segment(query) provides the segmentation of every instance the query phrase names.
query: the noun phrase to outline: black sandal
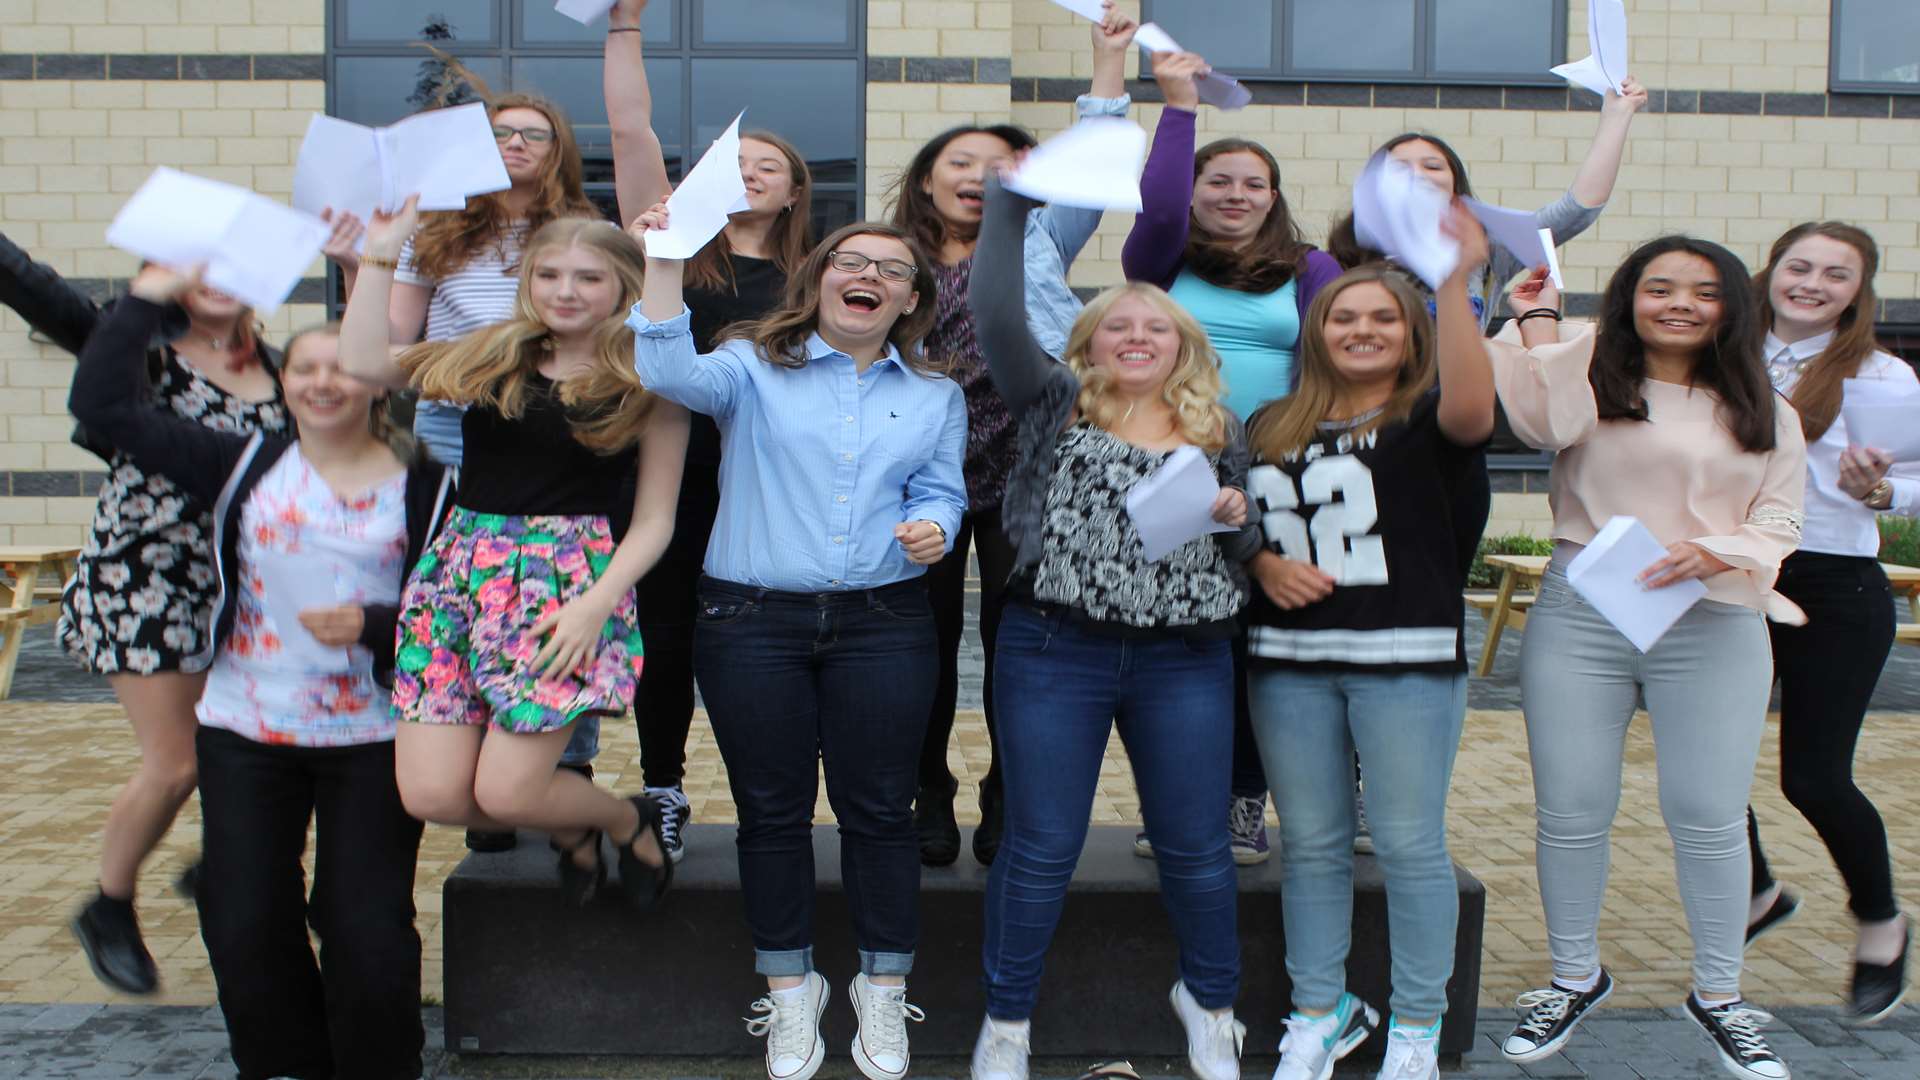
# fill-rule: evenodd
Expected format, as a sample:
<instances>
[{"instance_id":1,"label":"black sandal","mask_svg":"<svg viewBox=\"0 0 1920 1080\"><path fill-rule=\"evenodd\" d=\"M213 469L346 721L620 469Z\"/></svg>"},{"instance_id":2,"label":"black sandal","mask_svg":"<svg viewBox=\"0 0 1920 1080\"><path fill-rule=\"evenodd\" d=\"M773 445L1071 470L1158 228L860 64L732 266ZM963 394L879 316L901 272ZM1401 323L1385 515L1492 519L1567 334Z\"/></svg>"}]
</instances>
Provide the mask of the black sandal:
<instances>
[{"instance_id":1,"label":"black sandal","mask_svg":"<svg viewBox=\"0 0 1920 1080\"><path fill-rule=\"evenodd\" d=\"M602 830L590 829L583 838L570 846L564 846L556 840L550 840L550 848L559 854L558 868L561 891L565 900L572 906L585 906L595 898L606 882L607 868L599 847ZM581 867L574 859L574 855L591 845L595 855L594 865L590 868Z\"/></svg>"},{"instance_id":2,"label":"black sandal","mask_svg":"<svg viewBox=\"0 0 1920 1080\"><path fill-rule=\"evenodd\" d=\"M618 846L621 888L627 899L638 911L650 910L670 888L675 864L667 855L658 804L644 794L629 797L639 816L639 824L634 833ZM633 844L647 831L651 832L662 855L660 866L651 865L633 853Z\"/></svg>"}]
</instances>

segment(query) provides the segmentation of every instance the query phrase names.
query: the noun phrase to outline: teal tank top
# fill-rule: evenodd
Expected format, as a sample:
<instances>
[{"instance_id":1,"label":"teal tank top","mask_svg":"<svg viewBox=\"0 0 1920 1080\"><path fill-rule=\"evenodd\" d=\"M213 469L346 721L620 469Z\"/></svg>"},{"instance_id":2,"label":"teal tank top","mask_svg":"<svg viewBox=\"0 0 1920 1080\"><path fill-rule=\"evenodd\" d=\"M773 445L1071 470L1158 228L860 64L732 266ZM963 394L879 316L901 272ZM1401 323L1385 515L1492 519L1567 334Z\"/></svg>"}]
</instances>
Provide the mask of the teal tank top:
<instances>
[{"instance_id":1,"label":"teal tank top","mask_svg":"<svg viewBox=\"0 0 1920 1080\"><path fill-rule=\"evenodd\" d=\"M1215 286L1183 268L1168 293L1202 325L1222 363L1222 380L1227 384L1226 406L1243 420L1263 403L1288 394L1300 328L1295 279L1271 293L1255 294Z\"/></svg>"}]
</instances>

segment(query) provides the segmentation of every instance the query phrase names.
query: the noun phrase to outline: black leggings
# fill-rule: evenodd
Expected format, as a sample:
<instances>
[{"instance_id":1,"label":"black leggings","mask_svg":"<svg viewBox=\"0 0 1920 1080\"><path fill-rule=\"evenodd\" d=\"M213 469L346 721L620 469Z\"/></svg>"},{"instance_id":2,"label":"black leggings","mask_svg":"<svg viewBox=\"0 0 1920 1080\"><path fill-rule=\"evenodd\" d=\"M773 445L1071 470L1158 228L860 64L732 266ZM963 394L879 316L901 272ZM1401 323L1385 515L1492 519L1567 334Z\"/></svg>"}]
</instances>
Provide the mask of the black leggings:
<instances>
[{"instance_id":1,"label":"black leggings","mask_svg":"<svg viewBox=\"0 0 1920 1080\"><path fill-rule=\"evenodd\" d=\"M1862 921L1883 921L1897 916L1886 832L1878 811L1853 780L1853 757L1868 705L1894 638L1893 600L1887 580L1875 559L1800 552L1784 560L1777 590L1805 610L1809 622L1800 628L1769 622L1776 675L1780 685L1781 792L1821 836L1848 888L1852 913ZM1757 820L1748 808L1754 892L1758 894L1774 885L1760 846Z\"/></svg>"},{"instance_id":2,"label":"black leggings","mask_svg":"<svg viewBox=\"0 0 1920 1080\"><path fill-rule=\"evenodd\" d=\"M685 467L672 538L656 564L637 585L638 620L645 652L633 705L640 744L643 782L646 787L678 787L684 779L687 740L695 704L693 661L694 612L704 556L718 508L718 464L690 461Z\"/></svg>"},{"instance_id":3,"label":"black leggings","mask_svg":"<svg viewBox=\"0 0 1920 1080\"><path fill-rule=\"evenodd\" d=\"M927 579L937 635L939 665L934 697L919 764L919 787L924 790L944 791L955 783L946 758L958 697L958 655L964 641L965 585L969 546L976 552L980 565L980 600L979 629L984 655L982 698L993 760L983 781L985 788L997 791L1000 784L998 765L998 738L993 701L994 652L1009 579L1015 562L1015 549L1001 527L1001 510L997 507L964 515L951 553L928 569Z\"/></svg>"}]
</instances>

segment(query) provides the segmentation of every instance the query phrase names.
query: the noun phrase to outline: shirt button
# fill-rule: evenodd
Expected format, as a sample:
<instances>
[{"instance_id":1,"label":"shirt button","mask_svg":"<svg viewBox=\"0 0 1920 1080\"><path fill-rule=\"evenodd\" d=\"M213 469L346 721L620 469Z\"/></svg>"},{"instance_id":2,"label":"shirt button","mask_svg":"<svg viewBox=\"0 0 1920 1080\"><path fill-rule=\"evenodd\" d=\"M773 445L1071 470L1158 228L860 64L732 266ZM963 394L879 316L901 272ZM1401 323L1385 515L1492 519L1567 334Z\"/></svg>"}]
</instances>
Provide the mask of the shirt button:
<instances>
[{"instance_id":1,"label":"shirt button","mask_svg":"<svg viewBox=\"0 0 1920 1080\"><path fill-rule=\"evenodd\" d=\"M838 579L832 579L829 584L837 586L843 583Z\"/></svg>"},{"instance_id":2,"label":"shirt button","mask_svg":"<svg viewBox=\"0 0 1920 1080\"><path fill-rule=\"evenodd\" d=\"M844 543L845 537L843 536L837 536L833 538L833 542L837 545Z\"/></svg>"},{"instance_id":3,"label":"shirt button","mask_svg":"<svg viewBox=\"0 0 1920 1080\"><path fill-rule=\"evenodd\" d=\"M840 495L835 498L838 503L844 503L848 502L848 496L844 495Z\"/></svg>"},{"instance_id":4,"label":"shirt button","mask_svg":"<svg viewBox=\"0 0 1920 1080\"><path fill-rule=\"evenodd\" d=\"M853 423L856 417L849 415L844 417L845 423Z\"/></svg>"},{"instance_id":5,"label":"shirt button","mask_svg":"<svg viewBox=\"0 0 1920 1080\"><path fill-rule=\"evenodd\" d=\"M856 380L856 386L861 386L862 388L865 384L863 379L861 380Z\"/></svg>"},{"instance_id":6,"label":"shirt button","mask_svg":"<svg viewBox=\"0 0 1920 1080\"><path fill-rule=\"evenodd\" d=\"M843 454L843 460L848 461L854 461L855 455L851 453Z\"/></svg>"}]
</instances>

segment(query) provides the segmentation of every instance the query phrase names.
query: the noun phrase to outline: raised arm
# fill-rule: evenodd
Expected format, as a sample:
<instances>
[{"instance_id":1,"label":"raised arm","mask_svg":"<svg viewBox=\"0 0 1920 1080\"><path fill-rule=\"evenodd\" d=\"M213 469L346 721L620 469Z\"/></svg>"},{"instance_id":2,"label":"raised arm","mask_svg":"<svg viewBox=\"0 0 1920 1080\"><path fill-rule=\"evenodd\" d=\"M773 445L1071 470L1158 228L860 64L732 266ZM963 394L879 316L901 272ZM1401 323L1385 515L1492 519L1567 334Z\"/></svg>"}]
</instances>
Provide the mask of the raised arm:
<instances>
[{"instance_id":1,"label":"raised arm","mask_svg":"<svg viewBox=\"0 0 1920 1080\"><path fill-rule=\"evenodd\" d=\"M633 306L626 324L635 332L635 370L650 391L690 409L717 418L731 414L739 395L745 391L750 378L742 365L750 363L725 346L704 357L697 353L690 325L690 313L683 300L683 262L650 256L646 260L641 301ZM648 232L666 227L668 216L663 202L640 214L627 230L644 248Z\"/></svg>"},{"instance_id":2,"label":"raised arm","mask_svg":"<svg viewBox=\"0 0 1920 1080\"><path fill-rule=\"evenodd\" d=\"M1017 417L1037 399L1054 364L1031 336L1025 313L1024 221L1037 202L1002 188L997 176L988 176L986 202L970 275L969 296L982 353L988 360L991 376L1011 414Z\"/></svg>"},{"instance_id":3,"label":"raised arm","mask_svg":"<svg viewBox=\"0 0 1920 1080\"><path fill-rule=\"evenodd\" d=\"M620 0L609 13L609 27L604 47L603 92L611 131L617 204L622 226L630 224L642 213L668 196L670 188L662 146L651 124L651 93L644 66L641 18L649 0Z\"/></svg>"},{"instance_id":4,"label":"raised arm","mask_svg":"<svg viewBox=\"0 0 1920 1080\"><path fill-rule=\"evenodd\" d=\"M1194 76L1206 68L1203 60L1192 53L1157 57L1153 73L1167 101L1158 123L1141 181L1142 208L1122 249L1122 268L1127 279L1151 282L1166 289L1178 274L1187 243L1193 193L1195 136L1199 100Z\"/></svg>"},{"instance_id":5,"label":"raised arm","mask_svg":"<svg viewBox=\"0 0 1920 1080\"><path fill-rule=\"evenodd\" d=\"M4 234L0 232L0 302L20 315L31 328L65 351L78 356L101 317L98 304L70 284L50 266L35 261Z\"/></svg>"},{"instance_id":6,"label":"raised arm","mask_svg":"<svg viewBox=\"0 0 1920 1080\"><path fill-rule=\"evenodd\" d=\"M214 501L247 437L211 429L156 406L145 366L148 343L160 324L164 311L195 283L193 278L158 265L149 265L136 277L127 296L112 306L81 350L69 397L69 410L84 427L130 457L145 471L162 474L209 505Z\"/></svg>"},{"instance_id":7,"label":"raised arm","mask_svg":"<svg viewBox=\"0 0 1920 1080\"><path fill-rule=\"evenodd\" d=\"M410 197L398 213L390 215L376 209L366 227L366 240L356 284L343 316L339 348L340 367L348 374L373 384L395 389L405 388L410 382L409 374L394 361L389 315L394 287L394 270L406 240L412 235L417 221L417 196Z\"/></svg>"},{"instance_id":8,"label":"raised arm","mask_svg":"<svg viewBox=\"0 0 1920 1080\"><path fill-rule=\"evenodd\" d=\"M1648 92L1630 75L1623 82L1624 94L1607 93L1603 102L1599 127L1586 156L1577 171L1569 192L1583 207L1596 209L1605 205L1612 194L1623 156L1624 148L1633 115L1648 103ZM1541 227L1555 228L1556 242L1564 242L1558 227L1552 222L1542 222Z\"/></svg>"},{"instance_id":9,"label":"raised arm","mask_svg":"<svg viewBox=\"0 0 1920 1080\"><path fill-rule=\"evenodd\" d=\"M1460 263L1436 293L1437 327L1436 349L1440 392L1437 415L1438 426L1449 441L1460 446L1480 446L1493 432L1496 395L1493 375L1478 317L1474 312L1468 292L1468 280L1487 259L1488 242L1483 229L1469 211L1456 200L1446 228L1461 244Z\"/></svg>"},{"instance_id":10,"label":"raised arm","mask_svg":"<svg viewBox=\"0 0 1920 1080\"><path fill-rule=\"evenodd\" d=\"M1129 16L1113 10L1109 1L1106 21L1092 24L1094 72L1089 92L1075 100L1078 118L1125 116L1132 102L1124 87L1124 62L1139 24ZM1063 266L1069 267L1097 229L1102 217L1101 210L1048 204L1034 215L1061 254Z\"/></svg>"}]
</instances>

